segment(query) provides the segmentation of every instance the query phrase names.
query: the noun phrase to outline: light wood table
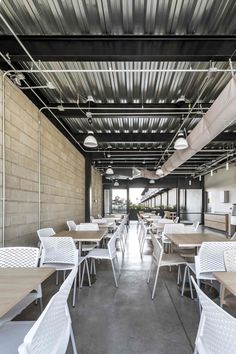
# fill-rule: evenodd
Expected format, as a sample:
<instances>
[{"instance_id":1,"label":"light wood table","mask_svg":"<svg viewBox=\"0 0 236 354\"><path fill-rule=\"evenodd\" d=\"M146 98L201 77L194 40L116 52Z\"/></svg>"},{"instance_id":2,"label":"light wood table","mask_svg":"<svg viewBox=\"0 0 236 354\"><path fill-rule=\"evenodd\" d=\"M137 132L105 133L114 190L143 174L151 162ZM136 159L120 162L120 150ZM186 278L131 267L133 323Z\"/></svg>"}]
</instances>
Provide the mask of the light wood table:
<instances>
[{"instance_id":1,"label":"light wood table","mask_svg":"<svg viewBox=\"0 0 236 354\"><path fill-rule=\"evenodd\" d=\"M102 228L97 231L83 230L84 231L68 231L70 230L61 231L50 237L72 237L72 238L74 241L79 243L79 254L81 257L82 249L82 242L100 242L102 239L107 233L108 229L104 227L105 228Z\"/></svg>"},{"instance_id":2,"label":"light wood table","mask_svg":"<svg viewBox=\"0 0 236 354\"><path fill-rule=\"evenodd\" d=\"M236 272L213 272L213 275L220 284L221 285L221 289L220 302L221 306L225 303L224 300L225 291L224 290L225 288L231 293L235 296L236 296Z\"/></svg>"},{"instance_id":3,"label":"light wood table","mask_svg":"<svg viewBox=\"0 0 236 354\"><path fill-rule=\"evenodd\" d=\"M199 248L202 244L204 242L226 242L227 240L224 236L214 235L216 234L204 233L199 233L193 232L195 233L185 233L179 234L175 233L171 234L166 234L167 238L178 247L181 248Z\"/></svg>"},{"instance_id":4,"label":"light wood table","mask_svg":"<svg viewBox=\"0 0 236 354\"><path fill-rule=\"evenodd\" d=\"M114 222L108 222L110 223L102 224L98 224L100 230L101 229L106 228L110 228L114 227Z\"/></svg>"},{"instance_id":5,"label":"light wood table","mask_svg":"<svg viewBox=\"0 0 236 354\"><path fill-rule=\"evenodd\" d=\"M4 315L19 302L40 284L56 271L54 268L48 268L0 268L0 318Z\"/></svg>"},{"instance_id":6,"label":"light wood table","mask_svg":"<svg viewBox=\"0 0 236 354\"><path fill-rule=\"evenodd\" d=\"M234 295L236 296L236 272L213 272L213 276L226 288Z\"/></svg>"}]
</instances>

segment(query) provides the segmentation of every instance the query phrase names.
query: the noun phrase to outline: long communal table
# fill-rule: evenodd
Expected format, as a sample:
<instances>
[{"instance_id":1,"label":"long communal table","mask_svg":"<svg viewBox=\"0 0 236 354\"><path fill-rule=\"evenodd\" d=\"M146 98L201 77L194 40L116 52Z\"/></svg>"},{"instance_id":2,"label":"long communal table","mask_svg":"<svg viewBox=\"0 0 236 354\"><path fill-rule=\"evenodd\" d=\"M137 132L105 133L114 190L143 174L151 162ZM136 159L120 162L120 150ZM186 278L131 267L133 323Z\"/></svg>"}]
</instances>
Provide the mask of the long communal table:
<instances>
[{"instance_id":1,"label":"long communal table","mask_svg":"<svg viewBox=\"0 0 236 354\"><path fill-rule=\"evenodd\" d=\"M4 315L33 290L51 275L55 272L55 268L48 268L44 267L40 268L0 268L0 318Z\"/></svg>"}]
</instances>

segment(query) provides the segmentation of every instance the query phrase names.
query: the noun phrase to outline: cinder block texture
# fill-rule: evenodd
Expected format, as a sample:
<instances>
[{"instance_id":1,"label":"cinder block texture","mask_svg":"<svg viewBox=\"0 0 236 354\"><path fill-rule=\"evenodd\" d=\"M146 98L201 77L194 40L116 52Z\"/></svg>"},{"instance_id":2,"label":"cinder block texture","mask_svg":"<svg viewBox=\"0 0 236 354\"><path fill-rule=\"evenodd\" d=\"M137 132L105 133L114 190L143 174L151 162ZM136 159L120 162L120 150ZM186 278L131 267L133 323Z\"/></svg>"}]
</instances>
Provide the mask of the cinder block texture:
<instances>
[{"instance_id":1,"label":"cinder block texture","mask_svg":"<svg viewBox=\"0 0 236 354\"><path fill-rule=\"evenodd\" d=\"M37 108L10 80L6 78L5 83L5 165L6 173L5 177L6 187L5 220L5 245L33 245L37 243L36 231L39 227L52 227L57 231L65 229L67 219L73 219L77 222L84 221L84 213L85 195L84 191L85 179L84 169L85 165L84 157L80 153L48 120ZM93 175L93 194L98 203L94 203L94 209L96 213L101 211L101 176L95 171ZM2 72L0 72L0 151L1 155L0 168L0 197L2 197L2 100L3 96L2 85ZM0 233L0 240L2 240L2 227ZM3 224L1 216L0 224ZM0 210L2 214L2 204Z\"/></svg>"}]
</instances>

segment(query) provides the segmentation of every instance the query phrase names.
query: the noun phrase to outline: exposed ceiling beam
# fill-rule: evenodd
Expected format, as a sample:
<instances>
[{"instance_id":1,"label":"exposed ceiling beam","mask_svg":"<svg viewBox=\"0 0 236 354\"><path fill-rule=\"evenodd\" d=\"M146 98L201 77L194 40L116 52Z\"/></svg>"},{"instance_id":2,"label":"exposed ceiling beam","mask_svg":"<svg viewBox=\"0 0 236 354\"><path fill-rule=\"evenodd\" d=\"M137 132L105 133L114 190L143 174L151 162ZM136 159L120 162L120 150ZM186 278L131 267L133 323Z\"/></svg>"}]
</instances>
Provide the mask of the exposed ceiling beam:
<instances>
[{"instance_id":1,"label":"exposed ceiling beam","mask_svg":"<svg viewBox=\"0 0 236 354\"><path fill-rule=\"evenodd\" d=\"M155 143L159 143L170 141L175 137L175 133L121 133L123 134L115 133L95 133L96 138L99 143ZM213 139L213 142L222 142L220 143L235 142L236 140L236 133L232 132L227 133L220 133L217 137ZM75 135L79 142L83 142L87 134L85 133L81 133Z\"/></svg>"},{"instance_id":2,"label":"exposed ceiling beam","mask_svg":"<svg viewBox=\"0 0 236 354\"><path fill-rule=\"evenodd\" d=\"M227 61L234 51L236 44L236 35L226 36L222 35L212 36L186 35L166 35L158 36L148 35L136 36L132 35L110 36L101 35L97 36L93 35L73 36L49 35L20 35L19 38L35 60L48 61L120 61L208 61L212 60L219 61ZM28 61L29 59L25 53L13 37L9 35L2 35L0 38L0 46L3 53L5 54L9 53L13 61Z\"/></svg>"}]
</instances>

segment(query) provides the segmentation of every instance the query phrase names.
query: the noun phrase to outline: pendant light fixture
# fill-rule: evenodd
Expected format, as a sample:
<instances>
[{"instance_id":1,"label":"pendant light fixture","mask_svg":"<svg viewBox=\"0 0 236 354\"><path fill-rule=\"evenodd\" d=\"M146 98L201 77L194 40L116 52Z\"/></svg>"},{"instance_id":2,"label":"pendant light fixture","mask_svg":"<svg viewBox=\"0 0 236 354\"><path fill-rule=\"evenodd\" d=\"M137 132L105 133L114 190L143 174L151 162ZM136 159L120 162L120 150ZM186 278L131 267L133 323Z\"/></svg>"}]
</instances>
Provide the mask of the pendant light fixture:
<instances>
[{"instance_id":1,"label":"pendant light fixture","mask_svg":"<svg viewBox=\"0 0 236 354\"><path fill-rule=\"evenodd\" d=\"M117 180L114 182L114 186L117 187L119 186L119 182Z\"/></svg>"},{"instance_id":2,"label":"pendant light fixture","mask_svg":"<svg viewBox=\"0 0 236 354\"><path fill-rule=\"evenodd\" d=\"M109 175L113 175L114 173L113 169L112 168L110 164L106 170L106 174Z\"/></svg>"},{"instance_id":3,"label":"pendant light fixture","mask_svg":"<svg viewBox=\"0 0 236 354\"><path fill-rule=\"evenodd\" d=\"M84 146L88 147L89 148L95 148L99 145L98 144L93 132L91 131L89 131L87 136L86 137L84 141Z\"/></svg>"},{"instance_id":4,"label":"pendant light fixture","mask_svg":"<svg viewBox=\"0 0 236 354\"><path fill-rule=\"evenodd\" d=\"M188 143L185 137L183 132L179 132L181 133L178 133L178 137L175 142L174 144L174 148L177 150L182 150L188 148Z\"/></svg>"},{"instance_id":5,"label":"pendant light fixture","mask_svg":"<svg viewBox=\"0 0 236 354\"><path fill-rule=\"evenodd\" d=\"M157 166L156 175L161 176L165 175L164 174L164 173L161 167L159 166L158 168Z\"/></svg>"},{"instance_id":6,"label":"pendant light fixture","mask_svg":"<svg viewBox=\"0 0 236 354\"><path fill-rule=\"evenodd\" d=\"M155 180L153 179L152 178L149 182L149 184L155 184Z\"/></svg>"}]
</instances>

